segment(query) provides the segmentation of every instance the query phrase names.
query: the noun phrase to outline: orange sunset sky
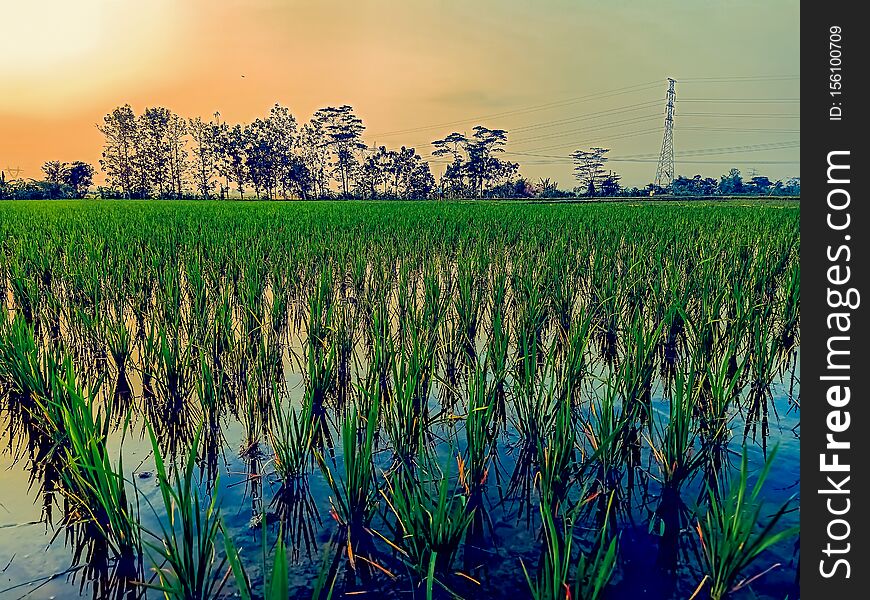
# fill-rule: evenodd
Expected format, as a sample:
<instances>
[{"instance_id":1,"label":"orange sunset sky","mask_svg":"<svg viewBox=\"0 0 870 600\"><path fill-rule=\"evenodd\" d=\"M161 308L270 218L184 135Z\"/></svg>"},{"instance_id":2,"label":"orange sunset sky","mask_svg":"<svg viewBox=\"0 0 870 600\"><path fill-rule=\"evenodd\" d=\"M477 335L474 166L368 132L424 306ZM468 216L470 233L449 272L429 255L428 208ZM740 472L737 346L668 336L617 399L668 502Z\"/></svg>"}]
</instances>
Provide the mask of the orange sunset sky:
<instances>
[{"instance_id":1,"label":"orange sunset sky","mask_svg":"<svg viewBox=\"0 0 870 600\"><path fill-rule=\"evenodd\" d=\"M510 0L316 0L0 0L0 170L20 166L22 177L40 177L40 164L52 159L98 163L103 138L94 126L115 106L129 102L138 114L145 106L165 106L182 115L210 117L216 110L230 122L243 122L265 114L276 101L289 107L301 123L323 105L351 104L367 125L365 140L370 144L415 146L425 156L432 150L426 144L453 131L469 131L477 123L509 130L508 158L519 162L524 176L555 178L564 189L574 186L568 155L575 149L601 144L612 149L610 167L621 174L626 185L643 185L654 178L661 135L667 76L678 79L675 142L678 174L719 176L731 166L780 178L799 176L799 2L782 0L534 1ZM443 165L433 160L432 172L439 177Z\"/></svg>"}]
</instances>

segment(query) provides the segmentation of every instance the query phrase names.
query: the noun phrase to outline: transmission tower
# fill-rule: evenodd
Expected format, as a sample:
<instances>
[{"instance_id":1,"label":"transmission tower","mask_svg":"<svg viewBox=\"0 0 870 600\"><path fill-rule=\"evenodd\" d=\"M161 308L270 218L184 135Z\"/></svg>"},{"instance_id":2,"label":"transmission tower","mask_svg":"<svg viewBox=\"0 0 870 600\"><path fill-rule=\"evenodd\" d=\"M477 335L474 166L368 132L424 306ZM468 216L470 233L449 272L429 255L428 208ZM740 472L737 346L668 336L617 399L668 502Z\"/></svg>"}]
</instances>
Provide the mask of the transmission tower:
<instances>
[{"instance_id":1,"label":"transmission tower","mask_svg":"<svg viewBox=\"0 0 870 600\"><path fill-rule=\"evenodd\" d=\"M22 171L21 167L14 167L8 166L3 170L13 179L17 179Z\"/></svg>"},{"instance_id":2,"label":"transmission tower","mask_svg":"<svg viewBox=\"0 0 870 600\"><path fill-rule=\"evenodd\" d=\"M662 188L670 188L674 178L675 165L673 143L673 133L675 93L675 80L668 77L668 86L665 125L661 153L655 180L655 186Z\"/></svg>"}]
</instances>

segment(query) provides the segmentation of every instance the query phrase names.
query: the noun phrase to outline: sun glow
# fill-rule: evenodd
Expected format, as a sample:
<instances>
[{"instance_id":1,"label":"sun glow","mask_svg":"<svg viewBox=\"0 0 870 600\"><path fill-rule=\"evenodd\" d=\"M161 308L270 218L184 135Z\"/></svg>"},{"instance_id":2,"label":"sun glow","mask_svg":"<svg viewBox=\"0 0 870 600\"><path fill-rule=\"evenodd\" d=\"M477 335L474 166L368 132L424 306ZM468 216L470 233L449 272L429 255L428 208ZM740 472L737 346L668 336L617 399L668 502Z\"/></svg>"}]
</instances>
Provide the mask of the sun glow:
<instances>
[{"instance_id":1,"label":"sun glow","mask_svg":"<svg viewBox=\"0 0 870 600\"><path fill-rule=\"evenodd\" d=\"M56 111L67 110L119 84L134 85L138 82L145 82L162 71L161 62L170 50L165 45L170 36L178 36L183 24L178 17L180 10L173 11L171 0L150 0L146 3L126 0L14 0L0 5L0 85L13 93L0 94L0 111L31 114L37 111Z\"/></svg>"},{"instance_id":2,"label":"sun glow","mask_svg":"<svg viewBox=\"0 0 870 600\"><path fill-rule=\"evenodd\" d=\"M110 3L106 0L77 0L73 2L66 0L20 0L13 2L5 3L0 14L3 32L0 36L0 56L4 57L3 71L10 75L35 73L41 75L55 74L97 54L105 38L105 13L99 9Z\"/></svg>"}]
</instances>

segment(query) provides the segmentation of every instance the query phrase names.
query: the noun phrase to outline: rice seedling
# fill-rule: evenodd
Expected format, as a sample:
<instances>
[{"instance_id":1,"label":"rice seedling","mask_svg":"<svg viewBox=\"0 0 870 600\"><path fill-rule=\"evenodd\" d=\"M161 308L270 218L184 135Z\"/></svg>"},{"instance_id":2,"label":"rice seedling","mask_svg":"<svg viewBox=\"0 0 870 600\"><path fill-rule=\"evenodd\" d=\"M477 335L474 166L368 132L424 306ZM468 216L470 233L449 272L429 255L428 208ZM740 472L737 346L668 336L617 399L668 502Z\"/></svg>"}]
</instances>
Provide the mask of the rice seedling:
<instances>
[{"instance_id":1,"label":"rice seedling","mask_svg":"<svg viewBox=\"0 0 870 600\"><path fill-rule=\"evenodd\" d=\"M66 363L66 376L57 385L52 402L56 402L63 418L61 431L68 443L64 445L66 465L61 474L64 484L64 493L75 502L79 513L84 512L87 519L92 520L111 543L118 556L132 556L139 546L139 534L132 508L129 502L123 475L123 463L120 457L117 467L112 464L106 445L109 417L102 414L92 400L88 402L76 387L71 365Z\"/></svg>"},{"instance_id":2,"label":"rice seedling","mask_svg":"<svg viewBox=\"0 0 870 600\"><path fill-rule=\"evenodd\" d=\"M482 301L477 275L473 270L473 266L466 260L460 259L458 266L457 286L454 304L460 335L460 341L467 364L472 365L476 360L476 349L475 344Z\"/></svg>"},{"instance_id":3,"label":"rice seedling","mask_svg":"<svg viewBox=\"0 0 870 600\"><path fill-rule=\"evenodd\" d=\"M26 456L29 464L29 484L31 488L36 485L43 502L42 515L48 525L52 523L55 492L61 489L60 473L67 461L66 447L69 441L63 427L63 405L59 400L68 396L65 377L57 375L69 368L68 361L61 365L53 353L41 353L37 347L32 328L18 315L10 322L4 324L0 349L0 372L5 382L1 395L6 401L2 407L7 424L9 449L15 457Z\"/></svg>"},{"instance_id":4,"label":"rice seedling","mask_svg":"<svg viewBox=\"0 0 870 600\"><path fill-rule=\"evenodd\" d=\"M779 353L778 362L787 366L792 359L796 347L799 343L800 270L800 262L792 261L784 288L784 296L778 345Z\"/></svg>"},{"instance_id":5,"label":"rice seedling","mask_svg":"<svg viewBox=\"0 0 870 600\"><path fill-rule=\"evenodd\" d=\"M190 441L193 433L193 419L191 419L189 399L194 388L194 375L195 371L191 345L187 343L178 331L172 332L161 326L151 331L146 339L146 353L155 361L147 369L150 392L146 392L145 414L154 424L163 448L173 457L185 449L184 444Z\"/></svg>"},{"instance_id":6,"label":"rice seedling","mask_svg":"<svg viewBox=\"0 0 870 600\"><path fill-rule=\"evenodd\" d=\"M547 315L546 289L535 276L533 269L515 269L512 273L512 287L514 294L515 328L517 342L516 346L518 354L518 375L524 383L529 384L531 379L536 373L536 368L543 360L542 338Z\"/></svg>"},{"instance_id":7,"label":"rice seedling","mask_svg":"<svg viewBox=\"0 0 870 600\"><path fill-rule=\"evenodd\" d=\"M731 434L728 425L733 418L732 408L739 398L743 376L749 356L745 357L738 363L736 344L732 342L727 349L715 359L705 362L701 397L699 401L699 432L704 438L708 446L723 445Z\"/></svg>"},{"instance_id":8,"label":"rice seedling","mask_svg":"<svg viewBox=\"0 0 870 600\"><path fill-rule=\"evenodd\" d=\"M619 332L618 316L620 303L619 294L619 289L615 278L603 275L608 271L602 263L604 257L602 252L595 252L592 273L604 280L602 281L593 281L589 300L593 316L594 330L598 340L598 347L601 358L608 364L612 364L618 355Z\"/></svg>"},{"instance_id":9,"label":"rice seedling","mask_svg":"<svg viewBox=\"0 0 870 600\"><path fill-rule=\"evenodd\" d=\"M123 410L129 405L133 393L128 378L127 370L132 352L133 338L125 322L124 305L115 308L115 319L107 320L105 336L110 356L113 360L117 375L113 397L116 405Z\"/></svg>"},{"instance_id":10,"label":"rice seedling","mask_svg":"<svg viewBox=\"0 0 870 600\"><path fill-rule=\"evenodd\" d=\"M570 403L563 397L554 415L552 430L546 438L539 440L537 449L538 457L538 485L541 492L541 501L550 503L553 511L560 504L566 501L575 471L575 432Z\"/></svg>"},{"instance_id":11,"label":"rice seedling","mask_svg":"<svg viewBox=\"0 0 870 600\"><path fill-rule=\"evenodd\" d=\"M226 442L222 427L222 416L226 406L223 387L215 379L214 372L205 357L200 356L201 374L197 381L196 388L196 395L199 401L199 411L202 416L202 425L200 461L205 467L204 477L209 484L215 481L218 473L218 459Z\"/></svg>"},{"instance_id":12,"label":"rice seedling","mask_svg":"<svg viewBox=\"0 0 870 600\"><path fill-rule=\"evenodd\" d=\"M304 403L311 406L311 415L314 426L314 445L319 448L333 445L327 422L327 411L326 402L334 392L336 384L335 376L337 355L335 345L324 347L324 342L309 338L306 353L307 363L305 396Z\"/></svg>"},{"instance_id":13,"label":"rice seedling","mask_svg":"<svg viewBox=\"0 0 870 600\"><path fill-rule=\"evenodd\" d=\"M648 416L655 370L655 359L656 346L663 324L653 327L648 324L641 313L636 310L633 314L624 334L626 347L630 349L623 358L616 375L622 400L625 410L632 412L642 421Z\"/></svg>"},{"instance_id":14,"label":"rice seedling","mask_svg":"<svg viewBox=\"0 0 870 600\"><path fill-rule=\"evenodd\" d=\"M535 376L530 372L538 370L536 361L523 361L527 374L525 378L520 378L520 383L514 391L513 404L513 414L509 424L518 438L513 446L516 457L507 492L508 497L518 500L519 506L517 517L520 520L525 513L527 523L531 517L531 499L533 488L533 479L537 471L540 447L553 427L559 404L556 379L552 376L554 354L551 350L539 382L535 382ZM530 386L527 381L533 382Z\"/></svg>"},{"instance_id":15,"label":"rice seedling","mask_svg":"<svg viewBox=\"0 0 870 600\"><path fill-rule=\"evenodd\" d=\"M283 482L299 478L306 474L311 460L315 426L310 398L300 409L294 408L285 408L279 397L275 397L274 418L269 432L274 458L273 464L277 475Z\"/></svg>"},{"instance_id":16,"label":"rice seedling","mask_svg":"<svg viewBox=\"0 0 870 600\"><path fill-rule=\"evenodd\" d=\"M623 489L627 463L629 462L628 453L634 451L634 447L624 443L623 440L634 441L627 432L634 427L631 414L619 406L617 399L616 382L608 382L605 387L603 397L596 403L591 404L589 414L580 424L582 434L590 448L582 464L583 472L591 477L590 498L597 498L598 518L602 521L606 513L608 498L613 496L619 498Z\"/></svg>"},{"instance_id":17,"label":"rice seedling","mask_svg":"<svg viewBox=\"0 0 870 600\"><path fill-rule=\"evenodd\" d=\"M696 444L696 435L698 427L695 421L695 416L703 383L703 372L691 362L686 372L678 371L675 376L675 381L669 400L669 409L667 420L663 426L656 420L651 427L655 434L656 440L648 439L653 456L659 467L662 487L678 492L681 487L692 478L697 470L706 460L704 449Z\"/></svg>"},{"instance_id":18,"label":"rice seedling","mask_svg":"<svg viewBox=\"0 0 870 600\"><path fill-rule=\"evenodd\" d=\"M540 504L542 543L542 551L535 577L531 575L521 560L521 566L533 600L568 600L575 598L597 600L609 581L616 566L617 550L617 537L611 537L608 543L608 522L606 518L590 553L580 551L578 558L574 559L574 530L578 514L577 508L568 508L550 501L547 490L541 488L542 500ZM607 505L607 515L610 511L611 495Z\"/></svg>"},{"instance_id":19,"label":"rice seedling","mask_svg":"<svg viewBox=\"0 0 870 600\"><path fill-rule=\"evenodd\" d=\"M508 371L508 359L510 347L510 339L509 322L506 315L507 271L503 264L495 264L491 277L491 297L489 310L490 334L487 344L486 361L491 372L496 379L495 384L495 400L499 418L502 422L506 417L505 394L505 383L504 378Z\"/></svg>"},{"instance_id":20,"label":"rice seedling","mask_svg":"<svg viewBox=\"0 0 870 600\"><path fill-rule=\"evenodd\" d=\"M258 595L255 594L250 578L239 553L225 524L221 524L221 529L223 536L225 554L236 583L238 597L244 600L252 600L257 597L263 600L286 600L289 596L289 579L287 555L283 532L279 532L274 548L272 559L272 568L270 573L267 568L266 551L266 530L263 526L263 540L262 573L269 573L263 583L262 593Z\"/></svg>"},{"instance_id":21,"label":"rice seedling","mask_svg":"<svg viewBox=\"0 0 870 600\"><path fill-rule=\"evenodd\" d=\"M466 448L466 457L459 456L459 479L467 494L478 493L486 483L491 462L494 456L497 431L494 420L497 404L494 386L487 382L488 372L478 363L469 382L469 399L468 410L465 420Z\"/></svg>"},{"instance_id":22,"label":"rice seedling","mask_svg":"<svg viewBox=\"0 0 870 600\"><path fill-rule=\"evenodd\" d=\"M579 406L581 402L581 393L584 382L589 374L588 344L591 327L591 320L588 315L571 328L563 345L564 349L564 359L559 366L559 373L561 392L572 406Z\"/></svg>"},{"instance_id":23,"label":"rice seedling","mask_svg":"<svg viewBox=\"0 0 870 600\"><path fill-rule=\"evenodd\" d=\"M51 381L50 372L46 372L40 360L40 354L32 327L23 316L15 316L4 329L4 343L0 349L0 368L10 388L10 400L15 401L9 406L12 411L27 411L35 408L35 400L49 396Z\"/></svg>"},{"instance_id":24,"label":"rice seedling","mask_svg":"<svg viewBox=\"0 0 870 600\"><path fill-rule=\"evenodd\" d=\"M356 555L360 546L367 537L367 532L377 507L378 487L375 477L373 460L374 452L374 442L379 416L379 401L373 400L368 415L362 416L355 407L351 408L342 428L343 459L344 467L341 479L336 479L320 450L315 450L314 455L332 491L330 499L331 513L339 525L343 545L346 545L348 559L352 567L356 568Z\"/></svg>"},{"instance_id":25,"label":"rice seedling","mask_svg":"<svg viewBox=\"0 0 870 600\"><path fill-rule=\"evenodd\" d=\"M600 535L596 540L591 553L581 553L577 563L574 579L574 591L572 597L593 600L597 600L609 582L616 568L619 537L611 536L608 543L608 520L606 517Z\"/></svg>"},{"instance_id":26,"label":"rice seedling","mask_svg":"<svg viewBox=\"0 0 870 600\"><path fill-rule=\"evenodd\" d=\"M513 404L514 414L513 427L524 444L532 449L536 448L538 443L551 428L553 416L557 405L557 381L552 375L555 369L554 364L554 353L551 351L539 380L534 373L538 371L537 363L533 361L523 361L523 371L526 375L521 376L514 392Z\"/></svg>"},{"instance_id":27,"label":"rice seedling","mask_svg":"<svg viewBox=\"0 0 870 600\"><path fill-rule=\"evenodd\" d=\"M129 495L123 473L123 459L119 456L116 466L111 459L105 442L112 418L96 407L93 398L98 390L91 390L88 400L79 388L70 360L66 359L51 371L51 391L47 397L36 400L42 431L53 443L50 459L57 471L57 489L65 500L64 523L66 538L73 548L74 565L84 559L85 581L92 581L95 590L107 597L121 597L131 592L140 576L142 551L138 516L134 498Z\"/></svg>"},{"instance_id":28,"label":"rice seedling","mask_svg":"<svg viewBox=\"0 0 870 600\"><path fill-rule=\"evenodd\" d=\"M777 530L778 523L788 511L791 499L785 502L762 523L763 487L777 454L774 448L750 489L747 452L743 452L740 470L735 480L727 483L721 480L717 488L709 488L707 512L697 522L697 530L705 571L705 580L699 588L709 581L709 595L714 600L718 600L749 585L776 565L754 575L741 578L742 574L770 547L798 533L799 528L795 526Z\"/></svg>"},{"instance_id":29,"label":"rice seedling","mask_svg":"<svg viewBox=\"0 0 870 600\"><path fill-rule=\"evenodd\" d=\"M689 517L689 512L681 497L682 489L690 483L700 469L708 463L707 447L698 441L696 414L703 383L703 371L696 366L697 359L690 359L686 371L676 370L670 392L669 409L666 422L663 416L653 415L651 421L652 438L647 438L653 459L657 464L659 473L657 477L661 487L660 498L653 518L650 522L650 530L657 530L659 537L659 561L667 569L673 571L677 566L680 534Z\"/></svg>"},{"instance_id":30,"label":"rice seedling","mask_svg":"<svg viewBox=\"0 0 870 600\"><path fill-rule=\"evenodd\" d=\"M299 409L295 407L286 409L276 394L273 420L269 435L274 456L273 464L279 483L279 487L275 494L271 503L279 520L285 524L284 531L292 537L294 556L298 556L299 549L303 547L310 553L314 545L314 523L320 524L320 518L308 485L307 474L313 460L313 443L315 426L311 410L311 403L307 403Z\"/></svg>"},{"instance_id":31,"label":"rice seedling","mask_svg":"<svg viewBox=\"0 0 870 600\"><path fill-rule=\"evenodd\" d=\"M15 261L10 264L9 271L9 280L13 298L16 307L21 313L26 323L38 328L39 287L34 278L27 272L28 268L19 261Z\"/></svg>"},{"instance_id":32,"label":"rice seedling","mask_svg":"<svg viewBox=\"0 0 870 600\"><path fill-rule=\"evenodd\" d=\"M435 351L435 339L424 340L422 335L411 333L409 341L409 348L396 350L392 365L391 392L384 406L384 428L391 445L395 464L409 466L413 463L419 451L426 443L426 434L429 428L429 399L432 382L432 373Z\"/></svg>"},{"instance_id":33,"label":"rice seedling","mask_svg":"<svg viewBox=\"0 0 870 600\"><path fill-rule=\"evenodd\" d=\"M427 455L419 460L421 467L417 473L401 471L385 478L385 488L380 491L396 521L390 525L394 541L388 543L399 550L414 570L425 580L427 600L431 600L435 583L449 591L443 577L449 573L466 530L471 523L474 511L460 486Z\"/></svg>"},{"instance_id":34,"label":"rice seedling","mask_svg":"<svg viewBox=\"0 0 870 600\"><path fill-rule=\"evenodd\" d=\"M776 351L774 338L766 323L759 320L755 322L751 331L751 342L749 363L750 375L750 387L747 399L744 432L744 436L748 435L751 430L755 436L760 423L762 443L766 446L769 428L769 411L771 406L776 411L770 387L776 371Z\"/></svg>"},{"instance_id":35,"label":"rice seedling","mask_svg":"<svg viewBox=\"0 0 870 600\"><path fill-rule=\"evenodd\" d=\"M171 464L168 470L163 459L158 438L149 424L148 428L163 507L159 532L147 532L150 537L145 543L155 560L158 583L148 585L163 593L166 598L177 600L207 600L215 597L222 586L221 574L227 561L226 557L219 559L216 550L216 542L220 529L220 513L215 493L210 499L202 498L194 479L198 446L201 430L196 431L191 448L181 467Z\"/></svg>"}]
</instances>

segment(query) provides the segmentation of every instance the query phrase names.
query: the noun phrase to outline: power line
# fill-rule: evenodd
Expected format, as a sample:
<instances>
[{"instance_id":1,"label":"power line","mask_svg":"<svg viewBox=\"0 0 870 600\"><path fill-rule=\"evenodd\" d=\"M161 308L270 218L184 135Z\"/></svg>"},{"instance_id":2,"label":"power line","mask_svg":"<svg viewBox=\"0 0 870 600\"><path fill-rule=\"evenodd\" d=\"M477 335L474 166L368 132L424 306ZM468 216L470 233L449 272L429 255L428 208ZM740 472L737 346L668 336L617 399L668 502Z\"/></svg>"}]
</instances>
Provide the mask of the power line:
<instances>
[{"instance_id":1,"label":"power line","mask_svg":"<svg viewBox=\"0 0 870 600\"><path fill-rule=\"evenodd\" d=\"M389 132L380 135L398 135L402 133L420 132L449 125L468 123L476 120L498 116L522 114L558 107L566 106L577 102L608 97L645 90L654 87L653 83L629 86L570 99L464 120ZM545 129L576 122L591 120L606 116L628 113L658 104L659 101L653 100L566 118L534 123L510 129L512 133ZM643 118L637 117L604 124L599 128L584 128L552 134L510 140L511 145L552 138L627 124L643 122ZM717 99L711 98L680 99L680 102L711 102L720 101L734 103L753 103L766 104L799 102L798 98L768 98L764 99L736 98ZM706 116L717 118L737 117L754 118L798 118L799 115L769 114L743 114L712 112L688 112L679 114L686 117ZM743 80L748 81L777 79L770 77L741 77L727 78L694 78L686 81L728 81ZM415 145L419 148L433 147L433 143L428 143ZM778 79L800 79L797 77L785 76Z\"/></svg>"},{"instance_id":2,"label":"power line","mask_svg":"<svg viewBox=\"0 0 870 600\"><path fill-rule=\"evenodd\" d=\"M681 84L686 83L721 83L767 81L801 80L799 75L775 75L773 76L732 76L710 77L703 77L685 78L681 77L677 79Z\"/></svg>"},{"instance_id":3,"label":"power line","mask_svg":"<svg viewBox=\"0 0 870 600\"><path fill-rule=\"evenodd\" d=\"M563 138L640 125L661 118L660 113L653 115L642 111L659 104L660 100L650 100L568 117L534 122L509 129L511 134L538 132L528 136L510 140L504 155L520 159L526 165L571 164L571 159L562 155L546 154L546 152L580 146L580 142L553 143L535 146L535 142L553 141ZM441 127L465 124L484 119L506 116L523 115L556 108L568 108L577 103L649 90L657 86L655 81L553 102L472 118L388 132L379 136L386 136L429 131ZM799 139L758 144L712 148L698 148L674 153L676 159L683 163L724 164L735 159L715 160L714 156L789 149L799 147ZM709 104L736 105L781 106L799 104L801 98L781 96L758 98L738 95L722 98L711 95L681 98L678 102L687 106ZM731 112L715 110L679 112L680 117L688 117L691 124L696 118L722 119L734 118L747 119L784 119L799 118L800 114L775 112ZM771 81L800 80L798 76L748 76L681 78L679 82L699 85L725 83L753 85ZM737 132L744 133L799 134L801 130L792 128L699 125L695 120L693 125L680 125L679 131ZM581 145L604 145L617 140L628 138L633 139L655 133L661 134L665 127L656 127L601 136L594 140L584 139ZM654 162L661 159L661 154L648 153L609 157L614 162ZM422 157L433 166L451 164L450 158L429 155ZM799 164L799 161L781 160L755 160L752 164ZM601 121L582 128L563 129L567 125L587 121ZM550 133L545 130L558 127L562 129ZM422 144L424 148L434 145Z\"/></svg>"},{"instance_id":4,"label":"power line","mask_svg":"<svg viewBox=\"0 0 870 600\"><path fill-rule=\"evenodd\" d=\"M682 164L730 164L735 162L734 159L717 161L718 160L702 160L684 159L680 158L679 161ZM800 164L800 160L794 160L790 161L786 160L765 160L761 161L754 160L750 161L745 161L754 164ZM628 159L612 158L612 162L652 163L657 162L657 159Z\"/></svg>"},{"instance_id":5,"label":"power line","mask_svg":"<svg viewBox=\"0 0 870 600\"><path fill-rule=\"evenodd\" d=\"M602 99L619 95L638 92L654 88L658 82L653 81L645 83L628 86L572 98L496 113L447 122L374 134L368 134L377 137L384 137L409 133L413 133L457 125L465 124L476 121L545 110L598 99Z\"/></svg>"},{"instance_id":6,"label":"power line","mask_svg":"<svg viewBox=\"0 0 870 600\"><path fill-rule=\"evenodd\" d=\"M580 128L557 133L529 137L512 140L512 144L517 144L548 139L563 137L575 134L630 125L658 120L661 118L660 115L646 115L627 119L623 119L593 127Z\"/></svg>"},{"instance_id":7,"label":"power line","mask_svg":"<svg viewBox=\"0 0 870 600\"><path fill-rule=\"evenodd\" d=\"M600 145L604 143L627 138L639 137L643 135L654 133L659 134L663 131L663 127L656 127L650 129L628 132L622 134L612 135L601 138L597 138L593 140L584 140L583 144L589 146ZM582 144L579 142L572 142L570 143L565 143L543 147L532 148L524 149L530 151L545 151L571 147L575 148ZM517 154L517 152L512 152L508 150L505 154Z\"/></svg>"},{"instance_id":8,"label":"power line","mask_svg":"<svg viewBox=\"0 0 870 600\"><path fill-rule=\"evenodd\" d=\"M524 144L530 142L562 137L584 133L595 132L620 127L658 120L661 116L647 116L620 120L591 127L581 128L561 133L543 135L509 141L511 147L517 144ZM622 139L626 137L633 137L644 133L661 131L661 127L648 130L636 132L627 132L604 138L607 140L618 139ZM577 146L573 141L572 143L558 145L553 147ZM423 158L425 158L433 155L430 153ZM505 153L511 153L506 150Z\"/></svg>"},{"instance_id":9,"label":"power line","mask_svg":"<svg viewBox=\"0 0 870 600\"><path fill-rule=\"evenodd\" d=\"M751 113L728 113L706 112L692 112L690 113L680 112L680 117L695 116L701 116L717 118L723 117L734 118L800 118L800 114L787 114L773 113L769 114Z\"/></svg>"},{"instance_id":10,"label":"power line","mask_svg":"<svg viewBox=\"0 0 870 600\"><path fill-rule=\"evenodd\" d=\"M545 129L573 122L593 120L606 116L612 116L634 112L643 108L648 108L660 101L653 101L625 106L554 121L547 121L511 129L511 133ZM566 131L556 134L550 134L510 140L511 145L553 137L558 137L586 131L593 131L606 128L650 120L658 119L658 116L650 115L625 118L603 123L590 128L582 128ZM417 145L418 148L425 148L435 146L432 142Z\"/></svg>"},{"instance_id":11,"label":"power line","mask_svg":"<svg viewBox=\"0 0 870 600\"><path fill-rule=\"evenodd\" d=\"M796 148L800 145L799 141L786 141L784 142L776 142L724 147L708 148L699 148L686 150L676 153L676 157L718 155L727 154L736 154L741 153ZM625 155L618 157L620 159L629 159L652 158L656 155L650 153L637 153L639 154Z\"/></svg>"},{"instance_id":12,"label":"power line","mask_svg":"<svg viewBox=\"0 0 870 600\"><path fill-rule=\"evenodd\" d=\"M781 148L775 147L786 143L788 148L801 146L799 141L780 141L740 146L730 146L723 148L716 148L716 150L730 149L739 151L754 148L769 149L773 150ZM542 156L534 153L564 148L575 147L580 143L565 143L536 148L530 148L519 151L507 150L505 154L524 156ZM617 135L609 136L584 143L593 145L631 137L636 137L650 133L661 133L663 128L659 127L642 131L635 131ZM704 127L694 127L681 125L678 131L691 130L705 131L711 129ZM774 130L783 133L800 133L800 130ZM687 152L695 152L695 149L677 153L678 157L685 156ZM631 155L636 156L653 157L658 155L653 153L648 153L641 155ZM564 156L549 156L555 158L564 158Z\"/></svg>"},{"instance_id":13,"label":"power line","mask_svg":"<svg viewBox=\"0 0 870 600\"><path fill-rule=\"evenodd\" d=\"M377 137L389 137L402 134L417 133L444 127L467 124L476 121L514 115L518 115L567 106L577 103L643 91L657 87L658 81L651 81L561 100L464 119L402 129L367 135ZM680 83L756 83L770 81L800 80L800 76L790 75L773 75L769 76L736 76L679 78ZM799 99L764 99L757 102L767 104L767 100L776 101L799 101ZM737 101L743 99L728 99L726 101ZM697 99L702 102L707 99Z\"/></svg>"},{"instance_id":14,"label":"power line","mask_svg":"<svg viewBox=\"0 0 870 600\"><path fill-rule=\"evenodd\" d=\"M717 127L695 126L689 126L681 125L678 131L692 131L696 130L701 131L737 132L755 132L778 133L800 133L799 129L765 128L751 128L729 127Z\"/></svg>"},{"instance_id":15,"label":"power line","mask_svg":"<svg viewBox=\"0 0 870 600\"><path fill-rule=\"evenodd\" d=\"M800 160L749 160L743 161L737 160L733 159L713 160L679 159L680 164L717 164L715 165L730 164L772 165L777 164L800 164ZM659 159L629 159L611 158L608 162L650 164L657 163ZM562 165L567 165L574 164L570 161L530 161L523 163L529 166Z\"/></svg>"},{"instance_id":16,"label":"power line","mask_svg":"<svg viewBox=\"0 0 870 600\"><path fill-rule=\"evenodd\" d=\"M629 112L633 112L642 108L647 108L659 104L660 100L653 100L651 101L604 110L564 119L542 122L538 124L534 124L512 128L510 132L519 132L536 129L552 127L572 122L588 120L596 118L600 116L608 116L612 114L620 114Z\"/></svg>"},{"instance_id":17,"label":"power line","mask_svg":"<svg viewBox=\"0 0 870 600\"><path fill-rule=\"evenodd\" d=\"M800 98L794 98L773 99L769 98L756 99L732 98L690 98L677 101L679 103L728 103L751 104L767 104L774 103L778 104L795 103L800 103Z\"/></svg>"},{"instance_id":18,"label":"power line","mask_svg":"<svg viewBox=\"0 0 870 600\"><path fill-rule=\"evenodd\" d=\"M588 128L583 128L557 134L551 134L509 141L512 149L515 144L525 143L536 141L601 130L658 119L658 116L639 118L623 119ZM687 126L682 124L678 130L725 131L748 131L794 133L799 133L799 130L789 129L721 127ZM594 141L584 141L584 143L593 144L634 137L656 132L662 132L662 127L636 131L599 138ZM542 147L523 149L529 151L544 151L576 146L581 142L570 142L561 144L549 145ZM517 155L523 155L528 153L506 149L506 154ZM686 116L682 112L680 116ZM696 113L690 113L693 117Z\"/></svg>"},{"instance_id":19,"label":"power line","mask_svg":"<svg viewBox=\"0 0 870 600\"><path fill-rule=\"evenodd\" d=\"M688 149L674 155L682 161L682 157L733 154L793 148L799 147L799 141L776 142L722 147ZM608 161L620 161L653 160L659 155L652 153L639 153L637 154L608 157ZM513 154L519 154L534 157L558 159L560 161L572 161L571 157L562 155L551 155L515 152Z\"/></svg>"}]
</instances>

